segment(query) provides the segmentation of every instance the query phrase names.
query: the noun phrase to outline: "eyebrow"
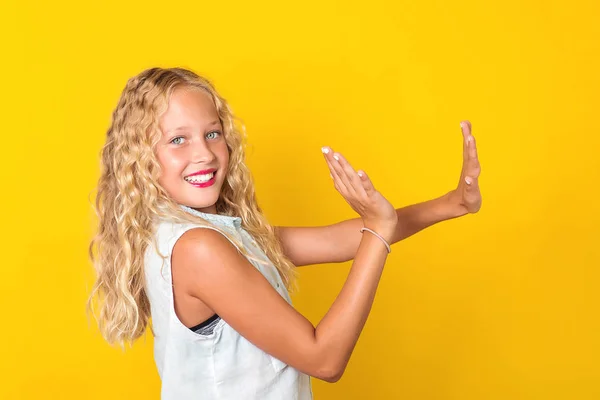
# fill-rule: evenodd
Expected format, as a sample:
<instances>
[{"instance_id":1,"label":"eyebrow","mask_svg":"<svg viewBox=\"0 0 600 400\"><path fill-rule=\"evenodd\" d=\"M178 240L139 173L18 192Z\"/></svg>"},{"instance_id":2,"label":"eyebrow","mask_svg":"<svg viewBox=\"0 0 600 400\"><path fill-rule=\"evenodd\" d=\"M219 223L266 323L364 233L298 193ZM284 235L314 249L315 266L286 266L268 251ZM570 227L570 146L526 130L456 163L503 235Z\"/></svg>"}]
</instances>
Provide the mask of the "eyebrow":
<instances>
[{"instance_id":1,"label":"eyebrow","mask_svg":"<svg viewBox=\"0 0 600 400\"><path fill-rule=\"evenodd\" d=\"M180 126L178 127L167 131L167 133L176 132L176 131L185 130L190 128L189 126L183 125L185 126ZM215 120L208 124L208 126L220 125L220 121L219 120Z\"/></svg>"}]
</instances>

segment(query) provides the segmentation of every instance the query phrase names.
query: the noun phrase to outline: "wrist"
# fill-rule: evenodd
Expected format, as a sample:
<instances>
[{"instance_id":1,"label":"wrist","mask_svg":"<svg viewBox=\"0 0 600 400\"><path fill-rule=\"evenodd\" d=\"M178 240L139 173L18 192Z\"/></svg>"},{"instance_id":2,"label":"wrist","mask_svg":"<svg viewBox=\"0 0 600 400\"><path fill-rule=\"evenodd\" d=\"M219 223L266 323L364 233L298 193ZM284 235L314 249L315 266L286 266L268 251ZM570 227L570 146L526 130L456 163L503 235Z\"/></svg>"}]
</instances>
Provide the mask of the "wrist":
<instances>
[{"instance_id":1,"label":"wrist","mask_svg":"<svg viewBox=\"0 0 600 400\"><path fill-rule=\"evenodd\" d=\"M380 241L383 243L386 248L388 253L390 253L391 249L389 241L379 234L379 233L374 230L367 227L364 227L360 229L361 233L368 232L369 235L373 235L373 236L378 238L376 239Z\"/></svg>"},{"instance_id":2,"label":"wrist","mask_svg":"<svg viewBox=\"0 0 600 400\"><path fill-rule=\"evenodd\" d=\"M462 204L462 197L459 192L455 189L438 198L440 199L439 207L439 211L443 220L455 218L465 215L467 212L466 208Z\"/></svg>"},{"instance_id":3,"label":"wrist","mask_svg":"<svg viewBox=\"0 0 600 400\"><path fill-rule=\"evenodd\" d=\"M384 239L388 244L392 244L392 242L396 229L396 224L390 223L383 224L381 223L364 223L364 227L369 229L375 232Z\"/></svg>"}]
</instances>

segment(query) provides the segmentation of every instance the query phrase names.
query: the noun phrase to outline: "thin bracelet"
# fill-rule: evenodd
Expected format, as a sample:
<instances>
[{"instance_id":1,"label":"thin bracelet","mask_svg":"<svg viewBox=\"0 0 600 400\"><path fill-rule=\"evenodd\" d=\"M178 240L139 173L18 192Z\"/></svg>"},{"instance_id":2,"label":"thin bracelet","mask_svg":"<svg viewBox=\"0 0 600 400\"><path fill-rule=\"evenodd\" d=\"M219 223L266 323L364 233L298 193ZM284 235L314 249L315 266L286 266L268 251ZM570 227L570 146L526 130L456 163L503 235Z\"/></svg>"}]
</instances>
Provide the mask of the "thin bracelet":
<instances>
[{"instance_id":1,"label":"thin bracelet","mask_svg":"<svg viewBox=\"0 0 600 400\"><path fill-rule=\"evenodd\" d=\"M388 251L388 255L391 251L391 250L390 246L384 238L374 231L368 228L364 227L360 229L361 234L365 230L370 232L373 234L383 241Z\"/></svg>"}]
</instances>

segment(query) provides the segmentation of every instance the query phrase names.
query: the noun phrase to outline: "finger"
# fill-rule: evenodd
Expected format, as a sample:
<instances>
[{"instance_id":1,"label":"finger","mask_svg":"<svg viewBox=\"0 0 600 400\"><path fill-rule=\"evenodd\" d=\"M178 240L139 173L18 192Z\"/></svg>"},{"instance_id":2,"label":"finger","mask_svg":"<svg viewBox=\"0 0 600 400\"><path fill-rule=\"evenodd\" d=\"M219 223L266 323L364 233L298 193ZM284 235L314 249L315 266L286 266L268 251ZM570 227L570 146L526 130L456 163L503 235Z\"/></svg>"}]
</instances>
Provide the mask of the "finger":
<instances>
[{"instance_id":1,"label":"finger","mask_svg":"<svg viewBox=\"0 0 600 400\"><path fill-rule=\"evenodd\" d=\"M333 157L333 150L328 147L323 147L322 150L325 159L330 172L330 175L334 181L334 185L337 191L341 193L344 197L349 193L346 187L340 177L338 171L334 168L333 163L335 160L331 157Z\"/></svg>"},{"instance_id":2,"label":"finger","mask_svg":"<svg viewBox=\"0 0 600 400\"><path fill-rule=\"evenodd\" d=\"M328 148L326 149L328 150L327 154L330 154L332 159L331 162L328 162L328 166L332 169L332 173L336 174L336 176L339 176L337 171L333 169L331 164L337 160L333 159L333 154L335 154L339 159L340 164L343 168L346 165L348 168L344 170L346 171L348 176L352 178L356 184L358 188L362 187L362 191L366 194L370 194L375 191L374 185L364 170L360 170L356 172L354 170L346 159L342 155L338 153L333 153L332 150Z\"/></svg>"},{"instance_id":3,"label":"finger","mask_svg":"<svg viewBox=\"0 0 600 400\"><path fill-rule=\"evenodd\" d=\"M465 178L466 188L467 192L474 192L478 190L478 179L471 176L466 176Z\"/></svg>"},{"instance_id":4,"label":"finger","mask_svg":"<svg viewBox=\"0 0 600 400\"><path fill-rule=\"evenodd\" d=\"M471 133L472 131L472 125L470 121L469 120L465 120L461 121L461 123L462 126L463 124L468 131L468 133Z\"/></svg>"},{"instance_id":5,"label":"finger","mask_svg":"<svg viewBox=\"0 0 600 400\"><path fill-rule=\"evenodd\" d=\"M359 177L365 191L367 195L368 195L372 194L375 190L374 186L371 181L369 177L364 170L360 170L356 173Z\"/></svg>"},{"instance_id":6,"label":"finger","mask_svg":"<svg viewBox=\"0 0 600 400\"><path fill-rule=\"evenodd\" d=\"M471 160L477 159L477 151L475 137L472 135L470 135L468 145L468 156L470 160Z\"/></svg>"},{"instance_id":7,"label":"finger","mask_svg":"<svg viewBox=\"0 0 600 400\"><path fill-rule=\"evenodd\" d=\"M339 178L342 183L346 188L349 194L356 197L356 191L354 188L352 183L348 177L345 171L340 162L341 158L339 153L334 152L330 161L333 168L336 172Z\"/></svg>"},{"instance_id":8,"label":"finger","mask_svg":"<svg viewBox=\"0 0 600 400\"><path fill-rule=\"evenodd\" d=\"M337 172L335 170L330 160L326 157L325 159L327 165L330 172L330 176L332 179L335 187L341 194L347 193L345 186L339 177Z\"/></svg>"},{"instance_id":9,"label":"finger","mask_svg":"<svg viewBox=\"0 0 600 400\"><path fill-rule=\"evenodd\" d=\"M366 194L363 188L358 175L356 171L352 167L342 154L338 153L334 153L334 163L333 161L334 168L337 168L335 160L341 169L340 176L348 189L356 196L360 198L366 197Z\"/></svg>"},{"instance_id":10,"label":"finger","mask_svg":"<svg viewBox=\"0 0 600 400\"><path fill-rule=\"evenodd\" d=\"M468 146L471 134L471 127L469 122L467 121L461 121L460 126L461 126L461 130L463 137L463 165L465 165L468 159Z\"/></svg>"},{"instance_id":11,"label":"finger","mask_svg":"<svg viewBox=\"0 0 600 400\"><path fill-rule=\"evenodd\" d=\"M322 147L322 149L321 149L328 168L330 172L330 176L333 180L334 178L334 173L333 168L330 163L329 160L328 154L331 154L332 150L330 148L326 147Z\"/></svg>"},{"instance_id":12,"label":"finger","mask_svg":"<svg viewBox=\"0 0 600 400\"><path fill-rule=\"evenodd\" d=\"M343 155L339 154L340 159L339 161L352 185L358 195L366 199L367 194L361 177L358 172L352 166L348 161Z\"/></svg>"},{"instance_id":13,"label":"finger","mask_svg":"<svg viewBox=\"0 0 600 400\"><path fill-rule=\"evenodd\" d=\"M480 165L478 158L476 142L475 138L471 135L468 148L468 159L467 170L466 174L474 178L478 178L480 174L481 170Z\"/></svg>"}]
</instances>

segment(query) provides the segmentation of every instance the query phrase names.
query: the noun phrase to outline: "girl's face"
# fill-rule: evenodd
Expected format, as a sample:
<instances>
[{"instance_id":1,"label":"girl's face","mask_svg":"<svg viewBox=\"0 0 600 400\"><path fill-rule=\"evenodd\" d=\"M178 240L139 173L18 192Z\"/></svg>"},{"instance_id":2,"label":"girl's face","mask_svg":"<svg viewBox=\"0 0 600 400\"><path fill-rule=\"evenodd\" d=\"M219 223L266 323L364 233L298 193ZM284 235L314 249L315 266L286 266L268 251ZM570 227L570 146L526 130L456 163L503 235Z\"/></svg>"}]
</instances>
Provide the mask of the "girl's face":
<instances>
[{"instance_id":1,"label":"girl's face","mask_svg":"<svg viewBox=\"0 0 600 400\"><path fill-rule=\"evenodd\" d=\"M217 201L228 169L229 155L221 123L212 99L209 94L200 89L176 88L172 94L166 112L159 121L162 137L157 146L157 157L162 169L159 182L177 203L188 206L202 212L215 214Z\"/></svg>"}]
</instances>

